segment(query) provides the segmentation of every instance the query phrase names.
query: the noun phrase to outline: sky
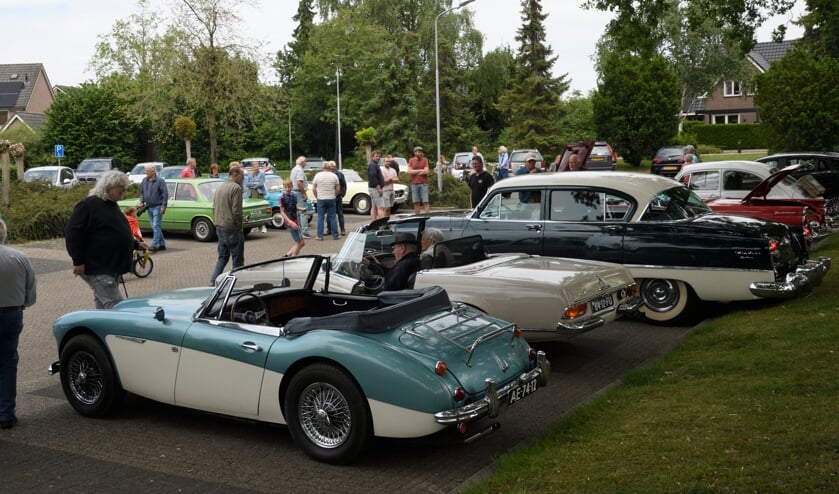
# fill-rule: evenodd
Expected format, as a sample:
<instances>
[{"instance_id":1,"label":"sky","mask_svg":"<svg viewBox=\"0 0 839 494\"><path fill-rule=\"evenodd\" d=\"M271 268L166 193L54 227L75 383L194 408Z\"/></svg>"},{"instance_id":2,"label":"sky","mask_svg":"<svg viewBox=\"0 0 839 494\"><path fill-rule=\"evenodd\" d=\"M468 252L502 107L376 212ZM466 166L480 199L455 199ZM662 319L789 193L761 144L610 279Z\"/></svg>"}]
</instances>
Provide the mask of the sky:
<instances>
[{"instance_id":1,"label":"sky","mask_svg":"<svg viewBox=\"0 0 839 494\"><path fill-rule=\"evenodd\" d=\"M0 63L43 63L51 85L75 85L94 79L94 75L88 68L98 37L110 33L115 22L126 19L139 10L135 0L0 0L3 23L4 41L0 46ZM577 90L585 94L596 87L596 76L592 59L597 41L613 14L579 8L583 0L542 0L543 12L548 15L544 23L547 43L558 58L554 66L554 76L567 75L571 92ZM259 51L269 57L288 43L296 24L292 19L297 10L298 0L263 0L255 7L243 8L239 13L242 23L241 32L249 33L263 45ZM515 40L516 31L521 19L521 0L476 0L464 8L473 11L475 27L484 34L484 52L507 45L515 52L518 46ZM163 15L169 12L174 0L149 0ZM770 41L771 26L758 31L758 41ZM774 19L767 26L785 22L788 18ZM789 25L791 35L801 30Z\"/></svg>"}]
</instances>

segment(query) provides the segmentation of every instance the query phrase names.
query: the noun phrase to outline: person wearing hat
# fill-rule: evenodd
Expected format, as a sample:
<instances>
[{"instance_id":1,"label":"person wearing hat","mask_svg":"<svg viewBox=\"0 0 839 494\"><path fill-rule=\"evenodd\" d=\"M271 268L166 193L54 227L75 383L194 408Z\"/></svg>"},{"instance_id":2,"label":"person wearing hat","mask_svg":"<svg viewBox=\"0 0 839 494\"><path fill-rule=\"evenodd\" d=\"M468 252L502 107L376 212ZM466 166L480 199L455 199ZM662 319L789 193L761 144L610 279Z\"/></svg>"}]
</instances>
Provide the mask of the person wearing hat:
<instances>
[{"instance_id":1,"label":"person wearing hat","mask_svg":"<svg viewBox=\"0 0 839 494\"><path fill-rule=\"evenodd\" d=\"M383 288L384 291L402 290L408 288L409 280L412 275L421 269L421 261L419 255L419 245L414 234L406 232L398 232L392 245L393 253L396 259L396 263L387 271Z\"/></svg>"},{"instance_id":2,"label":"person wearing hat","mask_svg":"<svg viewBox=\"0 0 839 494\"><path fill-rule=\"evenodd\" d=\"M516 171L516 175L521 175L534 173L538 173L542 172L542 169L536 167L537 158L535 154L530 152L525 155L525 166L520 168Z\"/></svg>"},{"instance_id":3,"label":"person wearing hat","mask_svg":"<svg viewBox=\"0 0 839 494\"><path fill-rule=\"evenodd\" d=\"M423 155L423 148L418 146L414 148L414 157L411 158L408 164L408 173L411 178L411 197L413 204L415 214L419 214L420 210L420 205L422 205L426 214L430 213L428 181L429 165L428 160Z\"/></svg>"}]
</instances>

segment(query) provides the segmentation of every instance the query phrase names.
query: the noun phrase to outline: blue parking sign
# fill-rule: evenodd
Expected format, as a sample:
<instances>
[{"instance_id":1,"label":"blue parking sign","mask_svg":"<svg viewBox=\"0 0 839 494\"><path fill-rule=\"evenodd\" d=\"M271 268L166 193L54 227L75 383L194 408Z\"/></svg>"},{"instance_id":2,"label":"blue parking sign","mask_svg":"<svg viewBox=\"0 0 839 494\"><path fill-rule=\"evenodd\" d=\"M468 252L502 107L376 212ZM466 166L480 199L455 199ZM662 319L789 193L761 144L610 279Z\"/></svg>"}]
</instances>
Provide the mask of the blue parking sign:
<instances>
[{"instance_id":1,"label":"blue parking sign","mask_svg":"<svg viewBox=\"0 0 839 494\"><path fill-rule=\"evenodd\" d=\"M63 144L56 144L54 147L54 156L57 158L63 158L64 156L64 148Z\"/></svg>"}]
</instances>

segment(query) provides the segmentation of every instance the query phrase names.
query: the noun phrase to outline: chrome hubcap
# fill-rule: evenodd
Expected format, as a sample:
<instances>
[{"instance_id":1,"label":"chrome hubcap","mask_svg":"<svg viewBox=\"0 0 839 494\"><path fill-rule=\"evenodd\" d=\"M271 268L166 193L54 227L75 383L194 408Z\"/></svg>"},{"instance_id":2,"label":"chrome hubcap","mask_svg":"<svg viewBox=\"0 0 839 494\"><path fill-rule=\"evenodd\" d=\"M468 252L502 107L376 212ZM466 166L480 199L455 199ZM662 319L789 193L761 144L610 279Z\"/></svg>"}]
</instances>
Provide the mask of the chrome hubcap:
<instances>
[{"instance_id":1,"label":"chrome hubcap","mask_svg":"<svg viewBox=\"0 0 839 494\"><path fill-rule=\"evenodd\" d=\"M93 356L86 352L78 352L72 358L69 363L69 385L73 394L78 401L87 405L95 404L102 394L104 386L104 378L97 362Z\"/></svg>"},{"instance_id":2,"label":"chrome hubcap","mask_svg":"<svg viewBox=\"0 0 839 494\"><path fill-rule=\"evenodd\" d=\"M333 386L327 383L313 383L304 389L298 406L299 420L303 430L310 440L320 447L327 448L334 448L340 446L348 439L352 426L352 418L348 402L341 392Z\"/></svg>"}]
</instances>

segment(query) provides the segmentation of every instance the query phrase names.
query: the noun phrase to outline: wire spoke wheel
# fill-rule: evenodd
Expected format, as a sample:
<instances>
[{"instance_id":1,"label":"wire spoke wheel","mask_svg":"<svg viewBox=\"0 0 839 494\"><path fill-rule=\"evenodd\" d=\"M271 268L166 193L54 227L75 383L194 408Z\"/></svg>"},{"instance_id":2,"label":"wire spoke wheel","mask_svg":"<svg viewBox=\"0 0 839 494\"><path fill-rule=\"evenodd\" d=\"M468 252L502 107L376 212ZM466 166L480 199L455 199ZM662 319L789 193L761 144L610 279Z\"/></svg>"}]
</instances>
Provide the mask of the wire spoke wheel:
<instances>
[{"instance_id":1,"label":"wire spoke wheel","mask_svg":"<svg viewBox=\"0 0 839 494\"><path fill-rule=\"evenodd\" d=\"M345 442L350 434L352 423L352 414L347 400L338 389L327 383L313 383L304 390L299 403L299 415L302 428L311 441L324 448L333 448L339 446Z\"/></svg>"}]
</instances>

